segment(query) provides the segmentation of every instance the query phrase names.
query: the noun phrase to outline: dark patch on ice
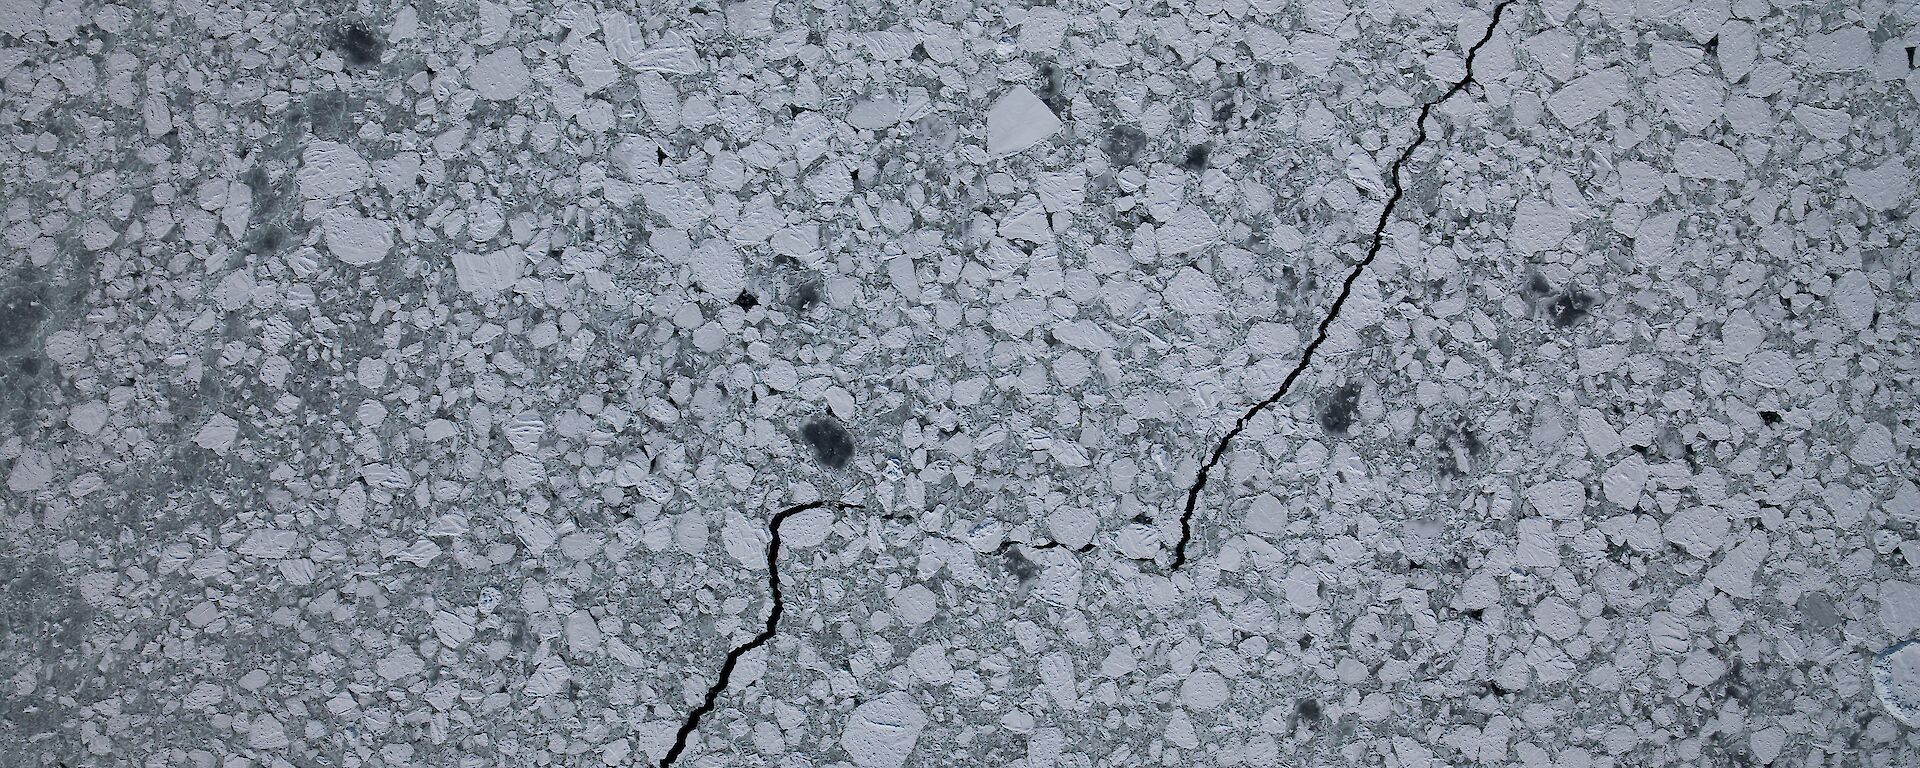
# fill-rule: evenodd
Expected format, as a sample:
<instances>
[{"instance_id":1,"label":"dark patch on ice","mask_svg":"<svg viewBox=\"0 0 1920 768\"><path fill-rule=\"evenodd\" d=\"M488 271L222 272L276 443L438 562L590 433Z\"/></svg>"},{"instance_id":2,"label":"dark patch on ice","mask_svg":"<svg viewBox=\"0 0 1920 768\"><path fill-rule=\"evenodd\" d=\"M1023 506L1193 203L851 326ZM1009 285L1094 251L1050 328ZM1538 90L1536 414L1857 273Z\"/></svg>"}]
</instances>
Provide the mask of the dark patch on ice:
<instances>
[{"instance_id":1,"label":"dark patch on ice","mask_svg":"<svg viewBox=\"0 0 1920 768\"><path fill-rule=\"evenodd\" d=\"M1136 163L1149 140L1148 136L1142 131L1130 126L1116 126L1110 130L1104 146L1105 151L1116 166L1129 166Z\"/></svg>"},{"instance_id":2,"label":"dark patch on ice","mask_svg":"<svg viewBox=\"0 0 1920 768\"><path fill-rule=\"evenodd\" d=\"M1346 435L1358 419L1358 403L1361 390L1359 384L1347 384L1335 388L1321 397L1316 406L1316 418L1321 427L1328 432L1337 435Z\"/></svg>"},{"instance_id":3,"label":"dark patch on ice","mask_svg":"<svg viewBox=\"0 0 1920 768\"><path fill-rule=\"evenodd\" d=\"M810 448L817 462L834 469L843 469L853 457L855 447L851 434L838 420L829 415L810 420L801 427L801 436Z\"/></svg>"},{"instance_id":4,"label":"dark patch on ice","mask_svg":"<svg viewBox=\"0 0 1920 768\"><path fill-rule=\"evenodd\" d=\"M350 24L339 31L334 38L333 45L348 65L361 68L373 67L379 64L384 47L384 43L370 31L358 24Z\"/></svg>"}]
</instances>

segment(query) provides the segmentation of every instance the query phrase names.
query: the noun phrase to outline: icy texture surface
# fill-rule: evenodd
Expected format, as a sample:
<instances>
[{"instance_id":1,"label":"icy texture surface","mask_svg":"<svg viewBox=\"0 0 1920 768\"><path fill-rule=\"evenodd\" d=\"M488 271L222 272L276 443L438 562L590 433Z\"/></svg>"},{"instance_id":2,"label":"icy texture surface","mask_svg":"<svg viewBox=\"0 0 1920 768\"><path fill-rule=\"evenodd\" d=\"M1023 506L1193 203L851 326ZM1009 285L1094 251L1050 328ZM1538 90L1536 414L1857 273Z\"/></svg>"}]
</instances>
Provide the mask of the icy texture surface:
<instances>
[{"instance_id":1,"label":"icy texture surface","mask_svg":"<svg viewBox=\"0 0 1920 768\"><path fill-rule=\"evenodd\" d=\"M1035 5L758 0L681 4L0 0L0 764L34 766L1013 766L1920 765L1920 407L1917 403L1920 13L1911 2L1310 0L1072 1Z\"/></svg>"}]
</instances>

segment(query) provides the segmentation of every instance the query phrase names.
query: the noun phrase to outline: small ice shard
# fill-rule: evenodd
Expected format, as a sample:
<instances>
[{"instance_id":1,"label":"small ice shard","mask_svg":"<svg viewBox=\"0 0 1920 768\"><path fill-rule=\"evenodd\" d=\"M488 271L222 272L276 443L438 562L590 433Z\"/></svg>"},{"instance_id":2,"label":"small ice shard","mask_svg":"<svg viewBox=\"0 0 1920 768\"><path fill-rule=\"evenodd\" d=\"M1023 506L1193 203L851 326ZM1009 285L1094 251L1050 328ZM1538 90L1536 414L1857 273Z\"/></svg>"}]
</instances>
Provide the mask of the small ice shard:
<instances>
[{"instance_id":1,"label":"small ice shard","mask_svg":"<svg viewBox=\"0 0 1920 768\"><path fill-rule=\"evenodd\" d=\"M1059 130L1061 123L1049 107L1030 90L1023 86L1016 86L999 97L989 111L987 123L987 149L991 157L1000 158L1015 154L1042 142Z\"/></svg>"}]
</instances>

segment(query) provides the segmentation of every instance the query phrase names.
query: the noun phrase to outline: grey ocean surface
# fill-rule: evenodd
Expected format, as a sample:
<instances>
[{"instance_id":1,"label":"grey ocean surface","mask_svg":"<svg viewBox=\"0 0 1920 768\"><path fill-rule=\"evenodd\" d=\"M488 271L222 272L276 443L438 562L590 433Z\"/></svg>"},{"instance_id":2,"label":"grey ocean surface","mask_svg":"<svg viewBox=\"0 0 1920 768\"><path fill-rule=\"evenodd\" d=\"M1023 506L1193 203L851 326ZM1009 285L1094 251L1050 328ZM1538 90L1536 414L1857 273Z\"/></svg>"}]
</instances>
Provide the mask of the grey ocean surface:
<instances>
[{"instance_id":1,"label":"grey ocean surface","mask_svg":"<svg viewBox=\"0 0 1920 768\"><path fill-rule=\"evenodd\" d=\"M237 768L644 766L820 768L1186 766L1920 766L1920 284L1920 6L1911 0L1816 4L1752 0L1070 0L1022 5L770 0L654 3L0 0L0 767Z\"/></svg>"}]
</instances>

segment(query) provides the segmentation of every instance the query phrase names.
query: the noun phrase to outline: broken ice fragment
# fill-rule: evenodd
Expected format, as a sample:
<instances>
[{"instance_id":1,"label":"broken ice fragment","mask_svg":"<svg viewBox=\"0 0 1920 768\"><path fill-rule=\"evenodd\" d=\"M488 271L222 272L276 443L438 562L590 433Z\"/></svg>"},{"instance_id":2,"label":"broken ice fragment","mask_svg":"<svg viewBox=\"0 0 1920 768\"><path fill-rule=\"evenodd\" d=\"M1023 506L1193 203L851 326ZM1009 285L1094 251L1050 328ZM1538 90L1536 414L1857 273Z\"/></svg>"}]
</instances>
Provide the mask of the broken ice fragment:
<instances>
[{"instance_id":1,"label":"broken ice fragment","mask_svg":"<svg viewBox=\"0 0 1920 768\"><path fill-rule=\"evenodd\" d=\"M1208 710L1217 708L1226 702L1230 691L1226 681L1219 673L1209 670L1200 670L1186 677L1180 689L1181 704L1193 709Z\"/></svg>"},{"instance_id":2,"label":"broken ice fragment","mask_svg":"<svg viewBox=\"0 0 1920 768\"><path fill-rule=\"evenodd\" d=\"M230 417L223 414L216 414L195 434L194 442L204 448L222 454L228 451L238 435L238 423Z\"/></svg>"},{"instance_id":3,"label":"broken ice fragment","mask_svg":"<svg viewBox=\"0 0 1920 768\"><path fill-rule=\"evenodd\" d=\"M1881 586L1879 596L1879 618L1886 631L1893 636L1907 636L1920 630L1920 586L1909 582L1896 580L1886 582Z\"/></svg>"},{"instance_id":4,"label":"broken ice fragment","mask_svg":"<svg viewBox=\"0 0 1920 768\"><path fill-rule=\"evenodd\" d=\"M1157 233L1161 252L1170 255L1181 255L1200 249L1217 241L1220 236L1219 226L1203 209L1191 206L1182 206L1172 212L1165 224Z\"/></svg>"},{"instance_id":5,"label":"broken ice fragment","mask_svg":"<svg viewBox=\"0 0 1920 768\"><path fill-rule=\"evenodd\" d=\"M1572 520L1577 518L1586 506L1585 488L1578 480L1554 480L1532 486L1525 493L1528 502L1545 517L1555 520Z\"/></svg>"},{"instance_id":6,"label":"broken ice fragment","mask_svg":"<svg viewBox=\"0 0 1920 768\"><path fill-rule=\"evenodd\" d=\"M393 227L388 223L339 210L333 210L324 215L322 225L324 241L329 251L343 262L357 266L375 263L385 258L391 248L393 240Z\"/></svg>"},{"instance_id":7,"label":"broken ice fragment","mask_svg":"<svg viewBox=\"0 0 1920 768\"><path fill-rule=\"evenodd\" d=\"M694 279L701 288L718 297L737 297L746 287L745 267L741 254L724 240L715 238L705 241L689 255Z\"/></svg>"},{"instance_id":8,"label":"broken ice fragment","mask_svg":"<svg viewBox=\"0 0 1920 768\"><path fill-rule=\"evenodd\" d=\"M1168 306L1181 314L1197 317L1204 316L1220 311L1225 307L1226 301L1218 289L1218 284L1213 278L1191 267L1181 270L1169 283L1163 294Z\"/></svg>"},{"instance_id":9,"label":"broken ice fragment","mask_svg":"<svg viewBox=\"0 0 1920 768\"><path fill-rule=\"evenodd\" d=\"M938 603L936 595L924 585L914 584L903 589L893 597L897 618L911 626L919 626L932 619L938 613Z\"/></svg>"},{"instance_id":10,"label":"broken ice fragment","mask_svg":"<svg viewBox=\"0 0 1920 768\"><path fill-rule=\"evenodd\" d=\"M1163 542L1157 531L1151 526L1144 523L1130 523L1119 532L1118 547L1123 555L1130 558L1146 560L1152 559L1160 552Z\"/></svg>"},{"instance_id":11,"label":"broken ice fragment","mask_svg":"<svg viewBox=\"0 0 1920 768\"><path fill-rule=\"evenodd\" d=\"M1031 194L1020 200L1011 207L999 225L999 235L1009 239L1018 239L1036 243L1045 243L1054 241L1054 234L1039 199Z\"/></svg>"},{"instance_id":12,"label":"broken ice fragment","mask_svg":"<svg viewBox=\"0 0 1920 768\"><path fill-rule=\"evenodd\" d=\"M667 32L651 47L639 49L631 44L615 47L614 54L622 64L638 71L654 71L678 74L693 74L699 72L703 65L699 55L695 52L693 43L677 33Z\"/></svg>"},{"instance_id":13,"label":"broken ice fragment","mask_svg":"<svg viewBox=\"0 0 1920 768\"><path fill-rule=\"evenodd\" d=\"M864 703L855 709L841 736L840 743L854 763L861 768L898 768L905 764L927 722L926 715L907 693L894 692Z\"/></svg>"},{"instance_id":14,"label":"broken ice fragment","mask_svg":"<svg viewBox=\"0 0 1920 768\"><path fill-rule=\"evenodd\" d=\"M987 121L987 147L990 157L1001 158L1020 152L1042 142L1059 130L1061 123L1051 110L1030 90L1023 86L1015 86L996 101L990 110Z\"/></svg>"},{"instance_id":15,"label":"broken ice fragment","mask_svg":"<svg viewBox=\"0 0 1920 768\"><path fill-rule=\"evenodd\" d=\"M303 198L310 200L324 199L352 193L368 185L372 179L370 166L357 152L343 144L327 141L314 141L303 152L301 166L297 176Z\"/></svg>"},{"instance_id":16,"label":"broken ice fragment","mask_svg":"<svg viewBox=\"0 0 1920 768\"><path fill-rule=\"evenodd\" d=\"M484 254L456 253L453 257L457 283L462 290L481 296L490 296L512 286L519 278L522 259L509 250Z\"/></svg>"},{"instance_id":17,"label":"broken ice fragment","mask_svg":"<svg viewBox=\"0 0 1920 768\"><path fill-rule=\"evenodd\" d=\"M483 98L490 100L508 100L518 97L531 82L531 75L519 48L507 47L482 56L475 62L469 74L470 85Z\"/></svg>"},{"instance_id":18,"label":"broken ice fragment","mask_svg":"<svg viewBox=\"0 0 1920 768\"><path fill-rule=\"evenodd\" d=\"M835 517L832 507L817 507L798 512L781 524L780 531L784 545L795 548L805 548L818 546L824 543L831 533Z\"/></svg>"},{"instance_id":19,"label":"broken ice fragment","mask_svg":"<svg viewBox=\"0 0 1920 768\"><path fill-rule=\"evenodd\" d=\"M1848 169L1844 175L1847 192L1870 209L1884 211L1896 209L1911 196L1911 174L1902 161L1895 158L1872 168Z\"/></svg>"},{"instance_id":20,"label":"broken ice fragment","mask_svg":"<svg viewBox=\"0 0 1920 768\"><path fill-rule=\"evenodd\" d=\"M1723 146L1699 139L1688 139L1677 143L1674 154L1674 164L1677 171L1683 176L1691 178L1737 181L1745 178L1745 167L1733 151Z\"/></svg>"},{"instance_id":21,"label":"broken ice fragment","mask_svg":"<svg viewBox=\"0 0 1920 768\"><path fill-rule=\"evenodd\" d=\"M1282 501L1271 494L1263 493L1253 498L1246 514L1246 523L1248 530L1254 533L1274 535L1283 534L1288 523L1288 511Z\"/></svg>"},{"instance_id":22,"label":"broken ice fragment","mask_svg":"<svg viewBox=\"0 0 1920 768\"><path fill-rule=\"evenodd\" d=\"M1897 719L1911 727L1920 727L1920 640L1910 640L1885 648L1877 654L1873 665L1872 676L1876 695L1885 709Z\"/></svg>"},{"instance_id":23,"label":"broken ice fragment","mask_svg":"<svg viewBox=\"0 0 1920 768\"><path fill-rule=\"evenodd\" d=\"M875 130L889 127L900 121L903 113L899 103L891 99L885 97L855 103L849 110L847 121L858 129Z\"/></svg>"}]
</instances>

